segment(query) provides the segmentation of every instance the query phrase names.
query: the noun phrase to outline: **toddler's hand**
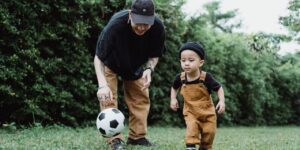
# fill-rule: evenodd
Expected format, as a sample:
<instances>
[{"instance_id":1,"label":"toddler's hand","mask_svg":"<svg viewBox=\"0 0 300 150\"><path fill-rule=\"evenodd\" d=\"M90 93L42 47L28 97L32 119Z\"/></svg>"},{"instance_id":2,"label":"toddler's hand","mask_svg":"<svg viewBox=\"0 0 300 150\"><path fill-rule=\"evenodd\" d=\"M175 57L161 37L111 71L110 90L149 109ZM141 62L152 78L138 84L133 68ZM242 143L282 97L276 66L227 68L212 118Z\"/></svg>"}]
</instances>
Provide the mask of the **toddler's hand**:
<instances>
[{"instance_id":1,"label":"toddler's hand","mask_svg":"<svg viewBox=\"0 0 300 150\"><path fill-rule=\"evenodd\" d=\"M177 111L177 110L179 107L177 99L171 99L170 104L170 108L175 111Z\"/></svg>"},{"instance_id":2,"label":"toddler's hand","mask_svg":"<svg viewBox=\"0 0 300 150\"><path fill-rule=\"evenodd\" d=\"M219 101L217 105L216 104L216 109L218 113L219 114L223 114L225 111L225 105L224 101Z\"/></svg>"}]
</instances>

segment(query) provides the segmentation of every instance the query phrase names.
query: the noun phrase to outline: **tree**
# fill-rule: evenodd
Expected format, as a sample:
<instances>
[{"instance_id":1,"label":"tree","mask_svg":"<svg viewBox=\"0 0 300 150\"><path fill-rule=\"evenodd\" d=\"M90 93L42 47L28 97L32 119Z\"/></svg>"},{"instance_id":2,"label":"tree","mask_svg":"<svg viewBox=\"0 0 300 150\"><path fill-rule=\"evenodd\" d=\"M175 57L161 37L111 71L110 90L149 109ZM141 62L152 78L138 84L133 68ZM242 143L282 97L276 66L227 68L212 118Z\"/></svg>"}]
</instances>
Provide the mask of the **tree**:
<instances>
[{"instance_id":1,"label":"tree","mask_svg":"<svg viewBox=\"0 0 300 150\"><path fill-rule=\"evenodd\" d=\"M280 23L286 27L288 28L291 33L292 37L294 37L293 39L297 40L300 45L300 0L290 0L289 2L288 11L289 9L289 14L286 16L280 17Z\"/></svg>"},{"instance_id":2,"label":"tree","mask_svg":"<svg viewBox=\"0 0 300 150\"><path fill-rule=\"evenodd\" d=\"M240 27L241 25L241 21L239 20L236 21L238 22L233 22L237 20L232 19L235 18L237 13L237 10L232 10L225 12L221 12L220 9L220 4L222 4L218 1L213 1L215 2L208 3L204 5L204 9L208 12L200 16L204 18L203 19L207 20L206 22L214 28L218 29L224 32L232 33L233 30Z\"/></svg>"}]
</instances>

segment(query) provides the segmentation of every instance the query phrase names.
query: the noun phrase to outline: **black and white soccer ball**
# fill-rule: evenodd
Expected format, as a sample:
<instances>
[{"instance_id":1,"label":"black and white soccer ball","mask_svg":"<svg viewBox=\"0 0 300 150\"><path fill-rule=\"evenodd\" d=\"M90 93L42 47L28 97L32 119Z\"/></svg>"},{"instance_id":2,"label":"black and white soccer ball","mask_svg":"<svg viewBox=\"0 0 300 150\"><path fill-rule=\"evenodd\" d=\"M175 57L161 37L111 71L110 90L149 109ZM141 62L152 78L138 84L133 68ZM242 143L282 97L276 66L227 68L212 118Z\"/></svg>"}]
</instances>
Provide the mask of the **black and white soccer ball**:
<instances>
[{"instance_id":1,"label":"black and white soccer ball","mask_svg":"<svg viewBox=\"0 0 300 150\"><path fill-rule=\"evenodd\" d=\"M124 128L124 124L125 118L122 112L119 110L115 108L109 108L100 112L96 120L96 122L97 128L104 137L111 137L120 133Z\"/></svg>"}]
</instances>

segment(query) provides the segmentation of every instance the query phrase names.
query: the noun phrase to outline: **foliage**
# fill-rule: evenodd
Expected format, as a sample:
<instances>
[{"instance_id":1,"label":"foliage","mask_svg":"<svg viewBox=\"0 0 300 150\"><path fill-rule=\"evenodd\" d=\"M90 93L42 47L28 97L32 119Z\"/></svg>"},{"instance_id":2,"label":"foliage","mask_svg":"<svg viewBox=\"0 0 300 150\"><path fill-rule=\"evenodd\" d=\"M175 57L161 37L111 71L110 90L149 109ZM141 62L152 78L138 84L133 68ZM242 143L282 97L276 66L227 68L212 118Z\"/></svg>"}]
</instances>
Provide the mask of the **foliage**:
<instances>
[{"instance_id":1,"label":"foliage","mask_svg":"<svg viewBox=\"0 0 300 150\"><path fill-rule=\"evenodd\" d=\"M289 3L289 8L288 6L289 14L286 16L280 17L280 21L282 25L286 26L291 32L295 39L300 43L300 10L300 1L298 0L290 0Z\"/></svg>"},{"instance_id":2,"label":"foliage","mask_svg":"<svg viewBox=\"0 0 300 150\"><path fill-rule=\"evenodd\" d=\"M59 1L28 1L6 0L1 3L0 10L0 110L0 125L3 124L8 128L15 130L16 126L41 123L46 124L62 124L74 126L90 124L94 121L99 110L96 95L96 80L93 63L96 41L100 32L114 13L120 10L129 8L131 1L127 0L81 0ZM187 19L180 9L186 0L156 0L156 13L163 21L166 31L166 52L159 62L154 72L150 90L151 108L149 118L149 124L169 124L183 126L181 111L173 112L169 107L169 101L170 89L175 75L181 71L178 55L178 50L182 43L188 41L197 41L204 45L207 55L203 69L211 73L221 83L225 90L226 102L226 113L218 118L219 125L232 125L236 124L249 125L277 125L293 123L300 123L299 79L300 57L299 53L282 57L277 55L280 42L289 40L290 36L261 33L251 34L238 33L234 32L241 25L240 21L235 22L237 10L223 12L219 11L219 2L213 2L205 6L205 13ZM281 18L282 23L292 31L298 34L297 22L299 9L298 0L291 0L289 8L291 15ZM127 115L127 108L122 99L122 90L119 90L120 109ZM214 93L213 94L214 103L218 102Z\"/></svg>"},{"instance_id":3,"label":"foliage","mask_svg":"<svg viewBox=\"0 0 300 150\"><path fill-rule=\"evenodd\" d=\"M286 112L282 112L278 115L288 117L284 120L288 120L291 122L300 123L300 88L299 84L300 82L300 53L298 52L297 54L293 55L289 55L285 56L282 60L282 65L275 69L277 73L274 78L274 87L278 89L278 94L280 95L280 99L285 102L285 104L281 104L281 110L287 110L284 108L288 107L292 109Z\"/></svg>"},{"instance_id":4,"label":"foliage","mask_svg":"<svg viewBox=\"0 0 300 150\"><path fill-rule=\"evenodd\" d=\"M11 0L13 1L3 1L0 7L1 27L0 32L1 36L0 45L0 66L1 70L0 75L0 95L1 99L0 104L0 123L7 122L27 123L32 122L55 123L60 123L74 125L88 118L97 111L96 100L94 94L96 87L93 83L95 79L91 57L94 52L94 44L98 35L96 34L105 22L98 17L105 12L100 12L99 5L87 3L82 3L78 1L33 1L35 2Z\"/></svg>"},{"instance_id":5,"label":"foliage","mask_svg":"<svg viewBox=\"0 0 300 150\"><path fill-rule=\"evenodd\" d=\"M221 12L220 9L220 4L222 4L218 1L213 1L213 2L205 4L204 7L207 13L201 15L202 18L206 20L207 24L207 25L211 25L212 27L220 30L224 32L228 32L230 33L235 29L240 27L241 25L241 21L239 20L236 22L231 22L234 20L232 19L236 17L238 11L237 10L233 10L225 12Z\"/></svg>"}]
</instances>

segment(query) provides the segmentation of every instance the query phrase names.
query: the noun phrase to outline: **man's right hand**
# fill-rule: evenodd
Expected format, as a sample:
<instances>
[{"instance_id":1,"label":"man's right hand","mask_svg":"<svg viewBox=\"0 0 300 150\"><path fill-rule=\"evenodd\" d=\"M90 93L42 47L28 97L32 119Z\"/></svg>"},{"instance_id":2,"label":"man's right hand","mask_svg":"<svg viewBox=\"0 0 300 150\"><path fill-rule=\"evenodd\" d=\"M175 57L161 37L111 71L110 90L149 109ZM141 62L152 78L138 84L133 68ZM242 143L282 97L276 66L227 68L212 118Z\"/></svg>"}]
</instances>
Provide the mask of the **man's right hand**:
<instances>
[{"instance_id":1,"label":"man's right hand","mask_svg":"<svg viewBox=\"0 0 300 150\"><path fill-rule=\"evenodd\" d=\"M107 106L112 104L113 103L114 103L113 99L113 95L111 90L106 84L105 86L99 87L97 93L97 97L99 101L103 106Z\"/></svg>"}]
</instances>

